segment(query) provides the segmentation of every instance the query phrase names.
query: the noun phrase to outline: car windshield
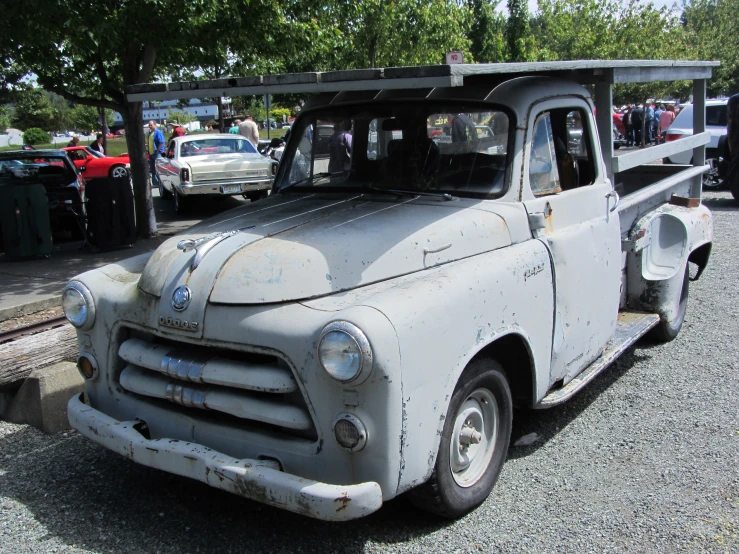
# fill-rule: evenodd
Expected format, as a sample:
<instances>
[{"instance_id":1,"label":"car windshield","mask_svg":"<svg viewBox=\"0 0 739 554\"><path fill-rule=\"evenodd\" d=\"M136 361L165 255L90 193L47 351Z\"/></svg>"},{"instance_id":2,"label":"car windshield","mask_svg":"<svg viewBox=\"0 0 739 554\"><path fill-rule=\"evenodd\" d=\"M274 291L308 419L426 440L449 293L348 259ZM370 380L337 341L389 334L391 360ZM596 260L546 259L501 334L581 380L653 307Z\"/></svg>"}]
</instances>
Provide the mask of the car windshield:
<instances>
[{"instance_id":1,"label":"car windshield","mask_svg":"<svg viewBox=\"0 0 739 554\"><path fill-rule=\"evenodd\" d=\"M38 154L32 156L5 154L0 156L0 185L32 183L36 183L60 185L73 183L76 179L76 174L62 155L48 155Z\"/></svg>"},{"instance_id":2,"label":"car windshield","mask_svg":"<svg viewBox=\"0 0 739 554\"><path fill-rule=\"evenodd\" d=\"M400 103L396 102L325 108L307 113L292 126L286 170L281 173L280 189L297 191L320 188L327 191L352 189L439 193L461 196L491 197L500 196L505 190L509 143L509 116L499 108L432 103Z\"/></svg>"},{"instance_id":3,"label":"car windshield","mask_svg":"<svg viewBox=\"0 0 739 554\"><path fill-rule=\"evenodd\" d=\"M197 139L181 142L179 148L180 157L202 156L202 155L238 153L257 153L256 149L246 138L240 137L232 138L211 138Z\"/></svg>"},{"instance_id":4,"label":"car windshield","mask_svg":"<svg viewBox=\"0 0 739 554\"><path fill-rule=\"evenodd\" d=\"M88 147L86 147L85 150L85 154L97 158L101 158L105 157L105 155L99 152Z\"/></svg>"}]
</instances>

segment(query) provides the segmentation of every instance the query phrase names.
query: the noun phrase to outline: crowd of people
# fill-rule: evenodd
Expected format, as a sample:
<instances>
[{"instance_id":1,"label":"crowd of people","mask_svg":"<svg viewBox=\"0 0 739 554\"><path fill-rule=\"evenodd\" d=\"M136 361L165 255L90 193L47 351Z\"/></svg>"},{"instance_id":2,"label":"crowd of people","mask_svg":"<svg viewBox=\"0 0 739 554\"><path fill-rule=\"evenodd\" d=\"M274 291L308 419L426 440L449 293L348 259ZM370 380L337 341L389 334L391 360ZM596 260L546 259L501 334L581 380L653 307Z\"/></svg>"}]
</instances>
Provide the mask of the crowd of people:
<instances>
[{"instance_id":1,"label":"crowd of people","mask_svg":"<svg viewBox=\"0 0 739 554\"><path fill-rule=\"evenodd\" d=\"M632 104L624 106L619 110L614 108L613 121L620 133L624 135L628 146L638 146L642 144L642 138L645 145L665 143L665 133L674 120L679 110L673 103L653 103L649 102L645 104Z\"/></svg>"}]
</instances>

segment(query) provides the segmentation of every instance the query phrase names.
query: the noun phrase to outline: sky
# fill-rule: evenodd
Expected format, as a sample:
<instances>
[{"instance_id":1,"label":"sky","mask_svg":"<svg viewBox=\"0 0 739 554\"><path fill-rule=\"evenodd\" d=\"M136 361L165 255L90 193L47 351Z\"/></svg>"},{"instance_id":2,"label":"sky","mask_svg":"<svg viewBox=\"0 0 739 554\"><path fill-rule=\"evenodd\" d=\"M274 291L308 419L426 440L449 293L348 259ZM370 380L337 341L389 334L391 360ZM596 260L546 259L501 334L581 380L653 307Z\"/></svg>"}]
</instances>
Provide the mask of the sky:
<instances>
[{"instance_id":1,"label":"sky","mask_svg":"<svg viewBox=\"0 0 739 554\"><path fill-rule=\"evenodd\" d=\"M666 6L670 6L677 2L674 0L652 0L652 2L656 8L660 8ZM501 12L507 12L507 4L506 0L500 0L498 5L496 9ZM536 11L537 7L537 0L528 0L529 10L532 14ZM644 0L645 5L648 0Z\"/></svg>"}]
</instances>

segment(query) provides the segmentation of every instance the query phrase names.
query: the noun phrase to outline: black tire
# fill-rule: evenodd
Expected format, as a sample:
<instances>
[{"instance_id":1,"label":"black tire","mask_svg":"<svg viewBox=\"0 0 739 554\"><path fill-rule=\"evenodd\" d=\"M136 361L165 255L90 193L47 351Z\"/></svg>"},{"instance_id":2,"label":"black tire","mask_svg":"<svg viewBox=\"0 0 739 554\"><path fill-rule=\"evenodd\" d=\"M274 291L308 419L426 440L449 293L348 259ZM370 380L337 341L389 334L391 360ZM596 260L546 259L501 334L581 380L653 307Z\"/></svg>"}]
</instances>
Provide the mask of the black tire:
<instances>
[{"instance_id":1,"label":"black tire","mask_svg":"<svg viewBox=\"0 0 739 554\"><path fill-rule=\"evenodd\" d=\"M687 307L689 292L689 270L687 265L686 265L679 302L677 317L671 322L667 322L661 318L659 323L651 330L649 336L653 341L662 343L669 342L675 339L679 333L683 324Z\"/></svg>"},{"instance_id":2,"label":"black tire","mask_svg":"<svg viewBox=\"0 0 739 554\"><path fill-rule=\"evenodd\" d=\"M188 199L177 192L176 188L173 188L172 193L175 213L182 214L186 212L189 206L189 199Z\"/></svg>"},{"instance_id":3,"label":"black tire","mask_svg":"<svg viewBox=\"0 0 739 554\"><path fill-rule=\"evenodd\" d=\"M445 518L458 518L472 511L485 501L494 487L507 456L512 424L512 397L504 370L496 361L482 358L472 362L462 375L454 391L445 420L435 466L429 481L409 491L409 499L417 508ZM495 403L486 402L484 397L479 405L485 404L497 413L496 430L488 444L492 445L492 454L486 465L481 466L480 473L469 485L461 486L457 480L465 473L454 473L452 469L451 445L454 436L458 436L455 427L464 412L462 406L469 405L477 391L487 391ZM482 453L483 464L489 454Z\"/></svg>"},{"instance_id":4,"label":"black tire","mask_svg":"<svg viewBox=\"0 0 739 554\"><path fill-rule=\"evenodd\" d=\"M261 190L259 191L243 193L242 196L247 199L248 199L252 202L256 202L258 200L266 198L269 194L269 190Z\"/></svg>"},{"instance_id":5,"label":"black tire","mask_svg":"<svg viewBox=\"0 0 739 554\"><path fill-rule=\"evenodd\" d=\"M119 178L123 177L128 178L129 176L128 170L126 169L124 165L115 165L110 168L109 173L109 177L114 178Z\"/></svg>"},{"instance_id":6,"label":"black tire","mask_svg":"<svg viewBox=\"0 0 739 554\"><path fill-rule=\"evenodd\" d=\"M172 192L167 189L166 188L163 183L163 182L160 177L159 181L158 188L160 198L168 198L172 196Z\"/></svg>"},{"instance_id":7,"label":"black tire","mask_svg":"<svg viewBox=\"0 0 739 554\"><path fill-rule=\"evenodd\" d=\"M709 191L717 191L722 189L724 185L724 181L719 176L718 159L709 160L709 159L705 162L711 165L711 169L702 175L702 190Z\"/></svg>"}]
</instances>

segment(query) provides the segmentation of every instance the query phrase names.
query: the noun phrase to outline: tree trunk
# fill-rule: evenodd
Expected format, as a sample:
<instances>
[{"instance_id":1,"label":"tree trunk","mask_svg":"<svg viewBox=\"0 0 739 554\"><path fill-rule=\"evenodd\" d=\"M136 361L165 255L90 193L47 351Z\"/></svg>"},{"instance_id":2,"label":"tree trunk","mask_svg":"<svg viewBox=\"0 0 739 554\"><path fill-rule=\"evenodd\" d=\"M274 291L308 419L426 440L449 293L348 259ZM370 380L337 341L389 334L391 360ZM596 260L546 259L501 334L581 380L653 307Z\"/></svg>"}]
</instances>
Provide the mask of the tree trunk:
<instances>
[{"instance_id":1,"label":"tree trunk","mask_svg":"<svg viewBox=\"0 0 739 554\"><path fill-rule=\"evenodd\" d=\"M122 106L120 112L124 123L125 133L131 168L130 169L133 183L137 233L138 237L144 239L155 236L157 232L157 227L148 175L147 145L143 129L143 111L141 102L126 103Z\"/></svg>"},{"instance_id":2,"label":"tree trunk","mask_svg":"<svg viewBox=\"0 0 739 554\"><path fill-rule=\"evenodd\" d=\"M103 138L103 149L106 155L108 155L107 135L109 130L108 129L106 117L106 109L102 107L98 108L99 117L101 122Z\"/></svg>"},{"instance_id":3,"label":"tree trunk","mask_svg":"<svg viewBox=\"0 0 739 554\"><path fill-rule=\"evenodd\" d=\"M216 98L216 102L218 110L218 120L220 134L225 132L225 128L223 112L223 106L222 99L220 96Z\"/></svg>"}]
</instances>

